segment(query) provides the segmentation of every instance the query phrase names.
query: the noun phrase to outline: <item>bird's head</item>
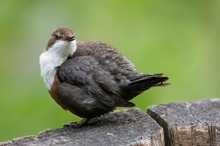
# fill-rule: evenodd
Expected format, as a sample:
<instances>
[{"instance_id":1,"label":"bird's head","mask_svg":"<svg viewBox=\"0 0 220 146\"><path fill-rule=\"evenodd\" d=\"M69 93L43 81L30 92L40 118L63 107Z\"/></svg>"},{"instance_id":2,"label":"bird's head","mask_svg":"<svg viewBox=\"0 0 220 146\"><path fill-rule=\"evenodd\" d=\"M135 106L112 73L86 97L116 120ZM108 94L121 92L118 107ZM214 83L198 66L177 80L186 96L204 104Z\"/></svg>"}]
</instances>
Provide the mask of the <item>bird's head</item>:
<instances>
[{"instance_id":1,"label":"bird's head","mask_svg":"<svg viewBox=\"0 0 220 146\"><path fill-rule=\"evenodd\" d=\"M77 47L76 48L76 43L75 36L72 30L66 27L59 27L52 33L48 41L46 46L45 51L49 51L54 53L57 54L71 56L75 52Z\"/></svg>"}]
</instances>

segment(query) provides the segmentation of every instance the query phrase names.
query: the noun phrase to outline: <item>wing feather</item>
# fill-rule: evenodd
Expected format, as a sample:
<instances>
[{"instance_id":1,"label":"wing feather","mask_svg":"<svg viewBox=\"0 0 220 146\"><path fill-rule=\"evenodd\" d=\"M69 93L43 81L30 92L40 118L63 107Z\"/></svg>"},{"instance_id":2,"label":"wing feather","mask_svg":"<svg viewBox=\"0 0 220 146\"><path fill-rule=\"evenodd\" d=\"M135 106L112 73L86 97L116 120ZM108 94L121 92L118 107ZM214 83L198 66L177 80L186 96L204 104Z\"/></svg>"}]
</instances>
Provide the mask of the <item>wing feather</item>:
<instances>
[{"instance_id":1,"label":"wing feather","mask_svg":"<svg viewBox=\"0 0 220 146\"><path fill-rule=\"evenodd\" d=\"M115 95L119 94L119 87L114 79L114 75L113 77L108 71L105 71L95 59L89 56L78 56L80 57L75 57L70 59L65 62L59 67L57 68L57 72L58 78L62 84L62 82L63 82L76 86L80 87L82 90L80 91L84 94L92 95L92 98L96 99L96 102L101 102L101 103L111 107L115 107L116 106L116 102L113 96L112 98L111 95Z\"/></svg>"}]
</instances>

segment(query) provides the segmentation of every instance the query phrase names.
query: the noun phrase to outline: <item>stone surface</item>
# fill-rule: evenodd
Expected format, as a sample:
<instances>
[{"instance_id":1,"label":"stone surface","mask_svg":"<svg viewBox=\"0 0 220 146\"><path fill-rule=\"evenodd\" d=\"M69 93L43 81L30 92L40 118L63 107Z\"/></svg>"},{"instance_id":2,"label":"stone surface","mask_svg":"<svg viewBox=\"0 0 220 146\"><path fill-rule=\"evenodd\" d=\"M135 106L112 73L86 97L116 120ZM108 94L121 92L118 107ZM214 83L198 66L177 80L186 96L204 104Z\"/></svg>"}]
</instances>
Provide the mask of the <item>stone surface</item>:
<instances>
[{"instance_id":1,"label":"stone surface","mask_svg":"<svg viewBox=\"0 0 220 146\"><path fill-rule=\"evenodd\" d=\"M115 146L119 145L148 146L164 146L164 135L163 130L151 117L137 109L131 109L133 110L117 111L113 112L109 114L103 116L99 118L98 123L89 126L85 126L80 128L72 128L68 127L51 130L49 129L44 131L40 133L36 136L30 136L18 138L8 141L0 143L0 146L54 146L52 145L61 146L68 146L72 145L77 146L87 145L94 146L111 146L109 145Z\"/></svg>"},{"instance_id":2,"label":"stone surface","mask_svg":"<svg viewBox=\"0 0 220 146\"><path fill-rule=\"evenodd\" d=\"M195 146L193 145L200 146L219 146L220 144L220 98L213 98L215 99L210 99L191 102L176 102L171 103L152 106L148 108L147 113L154 119L164 128L165 136L165 140L166 146L171 146L175 145L182 146Z\"/></svg>"}]
</instances>

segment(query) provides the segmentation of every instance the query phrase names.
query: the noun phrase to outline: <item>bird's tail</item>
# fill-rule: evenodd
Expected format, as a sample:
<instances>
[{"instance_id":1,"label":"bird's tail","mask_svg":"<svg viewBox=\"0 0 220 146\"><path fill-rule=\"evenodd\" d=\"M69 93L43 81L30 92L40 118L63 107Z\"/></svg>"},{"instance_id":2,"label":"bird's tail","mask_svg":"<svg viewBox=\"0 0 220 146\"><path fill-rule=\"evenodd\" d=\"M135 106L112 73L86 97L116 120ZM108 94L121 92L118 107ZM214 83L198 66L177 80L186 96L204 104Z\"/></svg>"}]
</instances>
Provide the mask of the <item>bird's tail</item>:
<instances>
[{"instance_id":1,"label":"bird's tail","mask_svg":"<svg viewBox=\"0 0 220 146\"><path fill-rule=\"evenodd\" d=\"M131 83L125 88L125 90L127 93L126 98L125 96L126 100L129 100L146 90L152 87L161 86L166 86L170 84L165 82L165 80L166 82L169 78L165 76L164 77L162 73L158 74L153 74L151 75L147 74L139 76L139 77L132 80L131 79Z\"/></svg>"}]
</instances>

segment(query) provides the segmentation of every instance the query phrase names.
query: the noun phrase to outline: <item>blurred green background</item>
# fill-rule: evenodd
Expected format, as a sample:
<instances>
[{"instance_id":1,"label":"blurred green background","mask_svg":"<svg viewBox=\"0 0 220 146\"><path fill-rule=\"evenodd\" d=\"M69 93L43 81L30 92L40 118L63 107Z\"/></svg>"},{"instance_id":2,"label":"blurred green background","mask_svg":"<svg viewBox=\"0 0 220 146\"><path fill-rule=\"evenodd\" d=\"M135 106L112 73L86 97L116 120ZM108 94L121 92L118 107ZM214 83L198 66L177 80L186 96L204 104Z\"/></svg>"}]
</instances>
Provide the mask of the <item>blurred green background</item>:
<instances>
[{"instance_id":1,"label":"blurred green background","mask_svg":"<svg viewBox=\"0 0 220 146\"><path fill-rule=\"evenodd\" d=\"M40 75L39 64L39 56L44 48L48 38L53 30L59 26L67 26L72 28L77 36L77 40L100 40L111 44L119 50L133 62L135 63L138 70L145 73L158 73L162 72L170 77L171 86L163 88L153 88L132 100L138 107L145 111L147 106L163 103L178 101L189 101L215 97L219 97L220 93L219 85L220 81L220 1L216 0L140 0L133 1L127 0L61 0L46 1L40 0L36 1L24 0L2 0L0 3L0 141L6 140L21 136L27 135L36 134L46 128L55 128L60 127L65 123L72 121L80 120L80 118L65 111L54 102L49 95Z\"/></svg>"}]
</instances>

